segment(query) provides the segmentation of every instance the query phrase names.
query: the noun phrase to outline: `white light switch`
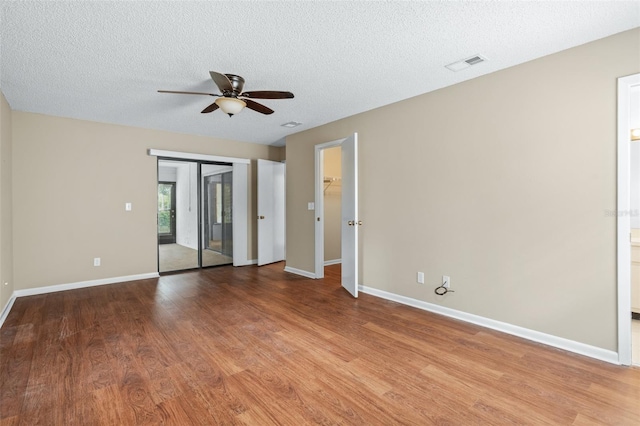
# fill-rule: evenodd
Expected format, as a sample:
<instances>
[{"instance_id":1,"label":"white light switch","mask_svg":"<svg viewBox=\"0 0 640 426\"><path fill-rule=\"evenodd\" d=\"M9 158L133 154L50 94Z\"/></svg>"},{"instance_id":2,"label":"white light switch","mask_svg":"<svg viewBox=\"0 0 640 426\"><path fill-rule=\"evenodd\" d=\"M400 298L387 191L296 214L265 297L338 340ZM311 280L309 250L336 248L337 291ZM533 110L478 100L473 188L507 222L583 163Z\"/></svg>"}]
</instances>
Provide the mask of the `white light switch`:
<instances>
[{"instance_id":1,"label":"white light switch","mask_svg":"<svg viewBox=\"0 0 640 426\"><path fill-rule=\"evenodd\" d=\"M309 202L308 205L308 210L313 210L315 209L315 205L314 202Z\"/></svg>"},{"instance_id":2,"label":"white light switch","mask_svg":"<svg viewBox=\"0 0 640 426\"><path fill-rule=\"evenodd\" d=\"M127 211L131 211L132 209L132 203L129 203L129 202L125 204L125 210Z\"/></svg>"}]
</instances>

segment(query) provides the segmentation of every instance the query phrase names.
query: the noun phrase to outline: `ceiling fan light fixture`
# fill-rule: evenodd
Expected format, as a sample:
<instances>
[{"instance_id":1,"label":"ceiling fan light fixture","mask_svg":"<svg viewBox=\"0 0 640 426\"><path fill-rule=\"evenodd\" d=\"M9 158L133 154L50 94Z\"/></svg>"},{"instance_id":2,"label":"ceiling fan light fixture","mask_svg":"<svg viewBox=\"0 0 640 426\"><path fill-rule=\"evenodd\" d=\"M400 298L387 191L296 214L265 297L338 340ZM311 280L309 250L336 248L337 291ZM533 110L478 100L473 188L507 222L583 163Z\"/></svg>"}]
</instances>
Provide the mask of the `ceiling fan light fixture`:
<instances>
[{"instance_id":1,"label":"ceiling fan light fixture","mask_svg":"<svg viewBox=\"0 0 640 426\"><path fill-rule=\"evenodd\" d=\"M220 97L214 101L219 106L222 111L230 116L234 115L242 111L246 107L246 103L240 99L229 97Z\"/></svg>"}]
</instances>

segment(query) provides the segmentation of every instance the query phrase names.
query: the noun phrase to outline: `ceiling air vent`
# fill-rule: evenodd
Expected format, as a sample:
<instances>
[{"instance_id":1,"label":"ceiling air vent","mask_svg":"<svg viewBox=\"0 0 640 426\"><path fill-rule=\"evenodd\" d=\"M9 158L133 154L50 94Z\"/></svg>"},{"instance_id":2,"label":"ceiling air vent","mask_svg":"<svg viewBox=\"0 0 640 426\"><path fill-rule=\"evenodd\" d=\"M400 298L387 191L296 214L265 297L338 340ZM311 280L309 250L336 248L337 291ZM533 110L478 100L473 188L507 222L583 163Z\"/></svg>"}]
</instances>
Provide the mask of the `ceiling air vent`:
<instances>
[{"instance_id":1,"label":"ceiling air vent","mask_svg":"<svg viewBox=\"0 0 640 426\"><path fill-rule=\"evenodd\" d=\"M484 59L479 56L475 56L464 61L464 62L470 65L474 65L476 64L484 61Z\"/></svg>"},{"instance_id":2,"label":"ceiling air vent","mask_svg":"<svg viewBox=\"0 0 640 426\"><path fill-rule=\"evenodd\" d=\"M447 68L453 71L459 71L466 68L486 61L486 58L479 55L476 55L469 58L462 60L446 65L446 69Z\"/></svg>"},{"instance_id":3,"label":"ceiling air vent","mask_svg":"<svg viewBox=\"0 0 640 426\"><path fill-rule=\"evenodd\" d=\"M298 126L302 124L302 123L294 121L293 121L282 124L281 126L289 128L293 128Z\"/></svg>"}]
</instances>

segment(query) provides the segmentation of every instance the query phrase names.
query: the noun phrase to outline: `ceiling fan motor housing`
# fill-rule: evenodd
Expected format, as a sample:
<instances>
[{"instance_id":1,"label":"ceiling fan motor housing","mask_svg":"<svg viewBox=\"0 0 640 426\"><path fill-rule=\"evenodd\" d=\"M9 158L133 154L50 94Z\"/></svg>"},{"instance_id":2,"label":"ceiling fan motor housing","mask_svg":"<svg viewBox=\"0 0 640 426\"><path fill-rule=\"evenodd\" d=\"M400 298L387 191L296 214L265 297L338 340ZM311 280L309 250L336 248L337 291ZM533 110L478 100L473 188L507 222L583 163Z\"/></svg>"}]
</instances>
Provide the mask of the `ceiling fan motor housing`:
<instances>
[{"instance_id":1,"label":"ceiling fan motor housing","mask_svg":"<svg viewBox=\"0 0 640 426\"><path fill-rule=\"evenodd\" d=\"M243 88L245 81L243 77L237 75L229 74L225 74L229 80L233 89L233 92L223 92L223 96L236 97L242 93Z\"/></svg>"}]
</instances>

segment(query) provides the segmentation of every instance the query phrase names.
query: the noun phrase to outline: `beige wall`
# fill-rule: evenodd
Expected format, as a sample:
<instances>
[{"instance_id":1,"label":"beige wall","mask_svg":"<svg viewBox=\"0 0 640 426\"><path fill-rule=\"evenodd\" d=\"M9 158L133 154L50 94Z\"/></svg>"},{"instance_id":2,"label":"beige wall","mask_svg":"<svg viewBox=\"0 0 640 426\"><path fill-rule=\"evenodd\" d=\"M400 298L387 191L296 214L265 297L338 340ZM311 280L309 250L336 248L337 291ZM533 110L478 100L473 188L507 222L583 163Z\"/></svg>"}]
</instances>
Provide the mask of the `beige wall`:
<instances>
[{"instance_id":1,"label":"beige wall","mask_svg":"<svg viewBox=\"0 0 640 426\"><path fill-rule=\"evenodd\" d=\"M13 260L12 247L13 243L12 216L12 137L11 110L3 94L0 91L0 314L6 306L13 292L14 287L13 274Z\"/></svg>"},{"instance_id":2,"label":"beige wall","mask_svg":"<svg viewBox=\"0 0 640 426\"><path fill-rule=\"evenodd\" d=\"M15 290L115 277L157 272L156 219L156 185L157 167L156 158L146 154L149 148L255 159L281 160L284 149L267 146L63 118L13 111L13 129L14 253ZM248 249L252 259L256 257L255 211L256 207L256 166L253 160L250 170L251 193L249 202L250 220ZM93 257L101 257L102 267L93 267ZM123 207L126 202L132 202L133 210L127 213Z\"/></svg>"},{"instance_id":3,"label":"beige wall","mask_svg":"<svg viewBox=\"0 0 640 426\"><path fill-rule=\"evenodd\" d=\"M314 145L342 138L356 131L359 135L361 247L361 284L610 350L617 350L616 307L616 221L604 212L616 208L616 78L640 71L640 29L635 29L485 76L287 137L287 266L314 272L313 212L305 210L306 202L313 200ZM433 291L443 275L450 275L455 293L439 298ZM425 271L426 285L416 284L416 271Z\"/></svg>"},{"instance_id":4,"label":"beige wall","mask_svg":"<svg viewBox=\"0 0 640 426\"><path fill-rule=\"evenodd\" d=\"M325 183L324 200L324 260L329 261L341 259L341 181L334 181L329 185ZM341 178L341 151L340 147L334 147L323 150L324 170L324 176L332 178Z\"/></svg>"}]
</instances>

